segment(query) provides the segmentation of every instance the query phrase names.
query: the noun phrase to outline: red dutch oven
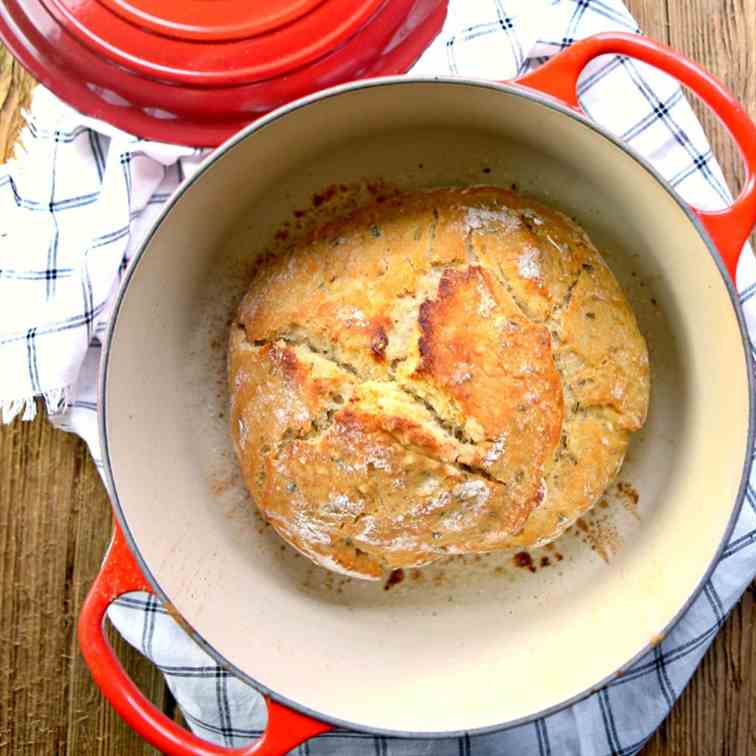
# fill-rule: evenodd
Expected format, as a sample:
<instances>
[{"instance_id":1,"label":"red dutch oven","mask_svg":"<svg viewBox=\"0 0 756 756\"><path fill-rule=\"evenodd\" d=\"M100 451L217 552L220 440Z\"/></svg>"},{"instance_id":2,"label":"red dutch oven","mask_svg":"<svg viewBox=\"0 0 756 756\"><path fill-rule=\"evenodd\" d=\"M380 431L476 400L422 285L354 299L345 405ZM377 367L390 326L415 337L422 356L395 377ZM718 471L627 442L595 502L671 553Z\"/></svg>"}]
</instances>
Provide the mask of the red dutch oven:
<instances>
[{"instance_id":1,"label":"red dutch oven","mask_svg":"<svg viewBox=\"0 0 756 756\"><path fill-rule=\"evenodd\" d=\"M105 475L117 522L113 542L82 612L79 629L82 652L98 685L127 723L164 752L183 754L280 754L337 725L384 735L435 737L500 730L568 706L620 674L674 625L707 580L732 529L744 493L754 440L754 405L749 343L733 280L740 252L756 222L756 129L750 118L717 81L693 63L652 41L635 35L604 34L576 43L529 76L503 83L457 78L384 77L340 85L282 106L226 141L174 195L126 274L107 335L100 376L100 425ZM380 180L403 189L473 183L516 184L577 218L604 252L632 304L652 355L652 398L647 427L634 439L621 475L639 491L637 518L618 508L611 527L621 546L607 563L577 539L559 540L560 568L531 572L509 569L510 555L425 567L422 580L406 580L388 592L373 583L336 578L288 550L255 516L236 471L225 419L224 335L254 259L272 243L278 230L321 189L358 179ZM576 94L577 79L588 61L610 52L631 56L665 71L693 90L717 113L742 151L747 173L742 191L730 207L714 213L687 206L646 161L581 113ZM118 595L135 590L154 591L210 656L265 694L270 718L262 740L235 751L208 744L177 726L146 700L117 661L102 629L107 607ZM110 0L102 4L116 12L138 14L141 3ZM188 44L194 24L189 9L179 20ZM232 128L233 117L216 133Z\"/></svg>"}]
</instances>

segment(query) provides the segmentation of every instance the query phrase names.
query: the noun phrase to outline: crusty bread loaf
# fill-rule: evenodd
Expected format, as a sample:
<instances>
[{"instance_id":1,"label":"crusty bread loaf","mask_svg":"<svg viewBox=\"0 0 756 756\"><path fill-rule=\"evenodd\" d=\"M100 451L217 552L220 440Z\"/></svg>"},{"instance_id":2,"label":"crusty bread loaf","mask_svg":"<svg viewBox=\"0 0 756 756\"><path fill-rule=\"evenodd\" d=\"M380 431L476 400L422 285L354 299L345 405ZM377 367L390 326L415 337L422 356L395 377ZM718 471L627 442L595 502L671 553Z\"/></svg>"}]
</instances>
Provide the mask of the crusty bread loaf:
<instances>
[{"instance_id":1,"label":"crusty bread loaf","mask_svg":"<svg viewBox=\"0 0 756 756\"><path fill-rule=\"evenodd\" d=\"M644 424L650 394L647 347L618 283L582 229L564 215L517 193L486 187L400 195L318 229L309 240L260 264L231 329L229 355L232 436L244 478L260 511L287 542L319 564L349 575L376 579L389 569L427 564L446 555L539 545L554 539L595 503L620 468L631 433Z\"/></svg>"}]
</instances>

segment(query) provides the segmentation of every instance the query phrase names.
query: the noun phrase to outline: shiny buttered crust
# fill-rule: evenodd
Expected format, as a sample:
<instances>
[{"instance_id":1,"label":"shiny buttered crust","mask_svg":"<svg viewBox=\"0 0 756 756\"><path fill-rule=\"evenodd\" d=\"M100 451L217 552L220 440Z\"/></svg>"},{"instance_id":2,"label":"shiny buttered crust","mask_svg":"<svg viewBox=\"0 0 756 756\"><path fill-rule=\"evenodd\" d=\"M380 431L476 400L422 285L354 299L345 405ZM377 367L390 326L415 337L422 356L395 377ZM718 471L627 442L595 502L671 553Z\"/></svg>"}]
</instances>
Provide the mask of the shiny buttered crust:
<instances>
[{"instance_id":1,"label":"shiny buttered crust","mask_svg":"<svg viewBox=\"0 0 756 756\"><path fill-rule=\"evenodd\" d=\"M427 564L448 555L527 547L552 541L595 503L621 466L631 433L644 425L649 397L649 365L646 345L618 283L582 229L564 215L522 195L496 188L469 188L402 195L354 212L349 218L320 227L308 241L261 262L230 331L229 368L232 437L246 484L264 517L288 543L325 568L364 578L380 578L386 570Z\"/></svg>"}]
</instances>

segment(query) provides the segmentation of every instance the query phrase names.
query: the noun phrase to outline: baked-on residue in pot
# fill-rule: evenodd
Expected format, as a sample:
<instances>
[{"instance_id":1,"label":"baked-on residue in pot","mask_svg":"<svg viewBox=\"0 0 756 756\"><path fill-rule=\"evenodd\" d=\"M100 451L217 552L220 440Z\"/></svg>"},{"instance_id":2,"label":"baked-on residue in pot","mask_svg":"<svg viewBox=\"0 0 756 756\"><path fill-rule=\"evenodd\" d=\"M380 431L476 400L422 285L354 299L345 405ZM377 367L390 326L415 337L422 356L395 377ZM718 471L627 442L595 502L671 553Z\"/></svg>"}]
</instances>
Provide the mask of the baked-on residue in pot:
<instances>
[{"instance_id":1,"label":"baked-on residue in pot","mask_svg":"<svg viewBox=\"0 0 756 756\"><path fill-rule=\"evenodd\" d=\"M583 230L561 213L504 189L478 187L399 195L316 229L311 237L260 263L231 330L229 356L232 435L244 478L260 511L286 541L321 565L355 577L378 578L391 569L424 565L447 555L537 546L554 539L595 503L620 468L631 432L644 424L649 396L648 351L620 287Z\"/></svg>"}]
</instances>

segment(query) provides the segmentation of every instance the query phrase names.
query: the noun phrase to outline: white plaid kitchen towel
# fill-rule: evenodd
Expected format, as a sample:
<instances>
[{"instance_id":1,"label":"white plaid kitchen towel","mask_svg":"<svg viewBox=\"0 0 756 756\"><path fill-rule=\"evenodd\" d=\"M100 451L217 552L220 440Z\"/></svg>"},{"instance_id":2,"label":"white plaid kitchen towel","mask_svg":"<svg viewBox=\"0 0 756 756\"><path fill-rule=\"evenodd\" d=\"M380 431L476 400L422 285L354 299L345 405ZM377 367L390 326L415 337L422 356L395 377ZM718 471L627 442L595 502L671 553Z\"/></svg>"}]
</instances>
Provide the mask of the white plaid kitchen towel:
<instances>
[{"instance_id":1,"label":"white plaid kitchen towel","mask_svg":"<svg viewBox=\"0 0 756 756\"><path fill-rule=\"evenodd\" d=\"M54 424L84 437L98 466L100 457L96 425L96 378L101 336L107 324L112 296L144 233L177 185L202 162L201 151L143 141L74 112L38 87L24 141L26 153L0 171L0 402L5 421L35 415L35 397L43 397ZM328 733L297 749L296 753L368 756L531 754L629 755L637 752L671 709L730 610L756 573L756 476L752 475L742 512L718 566L688 612L665 639L623 675L580 702L533 722L493 734L436 740L405 740L345 732ZM532 69L576 40L606 30L639 31L633 19L619 0L452 0L444 30L412 70L419 74L456 74L507 80ZM720 208L731 198L709 145L679 86L663 74L619 56L594 60L581 79L579 94L584 110L646 157L686 200L708 209ZM153 596L135 592L119 599L110 609L109 618L126 639L160 667L192 730L215 743L238 747L264 728L266 711L259 694L221 668L186 636ZM743 255L738 272L739 291L753 340L756 330L756 267L751 253Z\"/></svg>"}]
</instances>

